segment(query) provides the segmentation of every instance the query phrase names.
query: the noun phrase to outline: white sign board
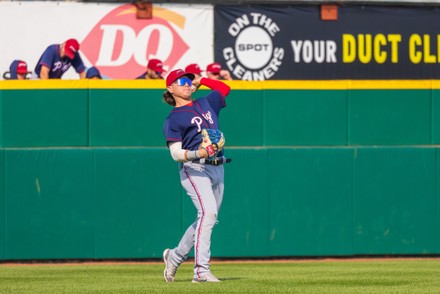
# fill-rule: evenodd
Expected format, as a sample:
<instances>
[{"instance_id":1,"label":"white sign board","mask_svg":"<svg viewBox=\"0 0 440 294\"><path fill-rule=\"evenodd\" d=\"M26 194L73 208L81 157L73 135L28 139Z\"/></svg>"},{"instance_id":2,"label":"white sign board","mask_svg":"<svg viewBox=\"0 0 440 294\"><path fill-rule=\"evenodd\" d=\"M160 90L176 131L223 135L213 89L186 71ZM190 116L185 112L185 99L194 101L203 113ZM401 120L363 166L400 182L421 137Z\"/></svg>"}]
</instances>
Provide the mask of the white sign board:
<instances>
[{"instance_id":1,"label":"white sign board","mask_svg":"<svg viewBox=\"0 0 440 294\"><path fill-rule=\"evenodd\" d=\"M145 72L148 60L154 58L162 60L166 70L182 68L191 63L198 63L203 70L213 60L213 6L209 5L170 4L164 5L153 5L153 19L136 19L136 7L132 4L112 4L61 2L8 2L0 1L0 73L7 71L13 60L18 59L27 62L29 70L33 71L41 55L49 45L62 43L71 38L77 39L80 44L80 54L86 67L96 66L104 77L110 79L133 79ZM78 75L72 67L64 74L63 79L78 79Z\"/></svg>"}]
</instances>

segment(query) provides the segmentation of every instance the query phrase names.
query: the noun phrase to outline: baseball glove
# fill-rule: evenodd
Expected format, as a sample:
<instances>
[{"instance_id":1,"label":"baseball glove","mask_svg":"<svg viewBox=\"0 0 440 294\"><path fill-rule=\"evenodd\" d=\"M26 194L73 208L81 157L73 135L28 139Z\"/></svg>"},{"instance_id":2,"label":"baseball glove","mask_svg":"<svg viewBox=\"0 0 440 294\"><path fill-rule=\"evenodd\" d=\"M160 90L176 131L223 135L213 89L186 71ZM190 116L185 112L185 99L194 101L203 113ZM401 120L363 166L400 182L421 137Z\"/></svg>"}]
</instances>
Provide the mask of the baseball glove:
<instances>
[{"instance_id":1,"label":"baseball glove","mask_svg":"<svg viewBox=\"0 0 440 294\"><path fill-rule=\"evenodd\" d=\"M222 149L225 143L225 139L223 134L220 130L212 129L203 129L201 133L202 135L202 139L201 148L203 148L207 151L209 159L215 158L217 155Z\"/></svg>"}]
</instances>

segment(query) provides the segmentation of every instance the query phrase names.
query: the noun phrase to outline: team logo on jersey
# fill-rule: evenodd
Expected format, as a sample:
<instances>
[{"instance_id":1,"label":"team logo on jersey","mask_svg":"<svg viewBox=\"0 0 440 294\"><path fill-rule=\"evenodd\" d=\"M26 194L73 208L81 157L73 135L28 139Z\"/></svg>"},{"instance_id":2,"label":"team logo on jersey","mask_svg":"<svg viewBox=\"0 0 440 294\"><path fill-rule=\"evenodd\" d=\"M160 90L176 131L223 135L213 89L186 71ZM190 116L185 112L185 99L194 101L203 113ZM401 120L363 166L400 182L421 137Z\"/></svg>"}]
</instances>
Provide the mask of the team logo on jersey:
<instances>
[{"instance_id":1,"label":"team logo on jersey","mask_svg":"<svg viewBox=\"0 0 440 294\"><path fill-rule=\"evenodd\" d=\"M215 123L214 122L212 118L212 115L209 110L206 114L202 114L205 119L211 124Z\"/></svg>"},{"instance_id":2,"label":"team logo on jersey","mask_svg":"<svg viewBox=\"0 0 440 294\"><path fill-rule=\"evenodd\" d=\"M63 72L64 72L68 70L70 68L71 64L70 62L64 63L60 61L56 62L55 62L52 67L52 72L55 72L58 71L61 67Z\"/></svg>"},{"instance_id":3,"label":"team logo on jersey","mask_svg":"<svg viewBox=\"0 0 440 294\"><path fill-rule=\"evenodd\" d=\"M261 13L250 13L239 16L229 27L228 33L234 43L227 47L223 48L222 53L228 68L236 78L243 80L266 80L271 78L279 69L282 63L284 55L284 49L273 44L278 32L280 32L280 28L272 19Z\"/></svg>"},{"instance_id":4,"label":"team logo on jersey","mask_svg":"<svg viewBox=\"0 0 440 294\"><path fill-rule=\"evenodd\" d=\"M203 119L198 116L195 117L193 117L191 121L191 124L196 124L198 128L198 132L202 131L201 130L202 120Z\"/></svg>"},{"instance_id":5,"label":"team logo on jersey","mask_svg":"<svg viewBox=\"0 0 440 294\"><path fill-rule=\"evenodd\" d=\"M189 47L182 39L179 34L178 30L183 29L185 25L185 17L176 13L160 7L153 6L153 13L154 17L150 20L142 20L136 19L136 10L135 6L131 4L127 4L118 7L109 13L100 20L86 37L81 44L81 50L83 54L91 63L99 68L102 75L112 79L132 79L145 72L149 60L155 58L162 60L166 68L173 68L182 56L188 51Z\"/></svg>"},{"instance_id":6,"label":"team logo on jersey","mask_svg":"<svg viewBox=\"0 0 440 294\"><path fill-rule=\"evenodd\" d=\"M202 130L201 126L203 122L202 118L198 116L196 116L191 119L191 124L196 124L198 128L198 132L200 132ZM208 113L202 114L203 118L211 124L211 125L215 123L214 122L212 118L212 115L210 111L206 112Z\"/></svg>"}]
</instances>

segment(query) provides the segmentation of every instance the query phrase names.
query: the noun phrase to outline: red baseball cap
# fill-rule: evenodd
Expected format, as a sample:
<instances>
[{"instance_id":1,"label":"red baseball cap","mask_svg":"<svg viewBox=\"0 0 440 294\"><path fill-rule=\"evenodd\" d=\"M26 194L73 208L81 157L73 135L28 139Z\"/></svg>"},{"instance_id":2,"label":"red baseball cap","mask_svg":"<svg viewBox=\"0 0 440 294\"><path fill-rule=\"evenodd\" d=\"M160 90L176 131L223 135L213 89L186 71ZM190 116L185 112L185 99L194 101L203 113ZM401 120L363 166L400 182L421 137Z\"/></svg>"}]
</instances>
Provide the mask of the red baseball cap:
<instances>
[{"instance_id":1,"label":"red baseball cap","mask_svg":"<svg viewBox=\"0 0 440 294\"><path fill-rule=\"evenodd\" d=\"M18 60L16 71L19 74L26 74L28 73L27 64L26 62L20 60L19 62Z\"/></svg>"},{"instance_id":2,"label":"red baseball cap","mask_svg":"<svg viewBox=\"0 0 440 294\"><path fill-rule=\"evenodd\" d=\"M202 71L199 66L199 65L194 63L189 65L185 68L185 72L195 74L201 75Z\"/></svg>"},{"instance_id":3,"label":"red baseball cap","mask_svg":"<svg viewBox=\"0 0 440 294\"><path fill-rule=\"evenodd\" d=\"M155 71L156 72L160 72L160 73L164 72L163 65L162 61L158 59L150 59L148 63L147 68L149 68Z\"/></svg>"},{"instance_id":4,"label":"red baseball cap","mask_svg":"<svg viewBox=\"0 0 440 294\"><path fill-rule=\"evenodd\" d=\"M219 63L216 62L209 64L207 67L206 71L209 72L214 73L218 73L220 72L222 67L221 66Z\"/></svg>"},{"instance_id":5,"label":"red baseball cap","mask_svg":"<svg viewBox=\"0 0 440 294\"><path fill-rule=\"evenodd\" d=\"M176 69L178 70L171 71L168 75L166 79L166 84L167 88L169 86L175 81L179 78L183 76L186 76L192 80L195 78L194 74L186 72L185 71L181 69Z\"/></svg>"},{"instance_id":6,"label":"red baseball cap","mask_svg":"<svg viewBox=\"0 0 440 294\"><path fill-rule=\"evenodd\" d=\"M75 39L70 39L65 42L65 44L64 51L66 56L70 59L73 59L75 55L75 54L80 48L80 46L77 40Z\"/></svg>"}]
</instances>

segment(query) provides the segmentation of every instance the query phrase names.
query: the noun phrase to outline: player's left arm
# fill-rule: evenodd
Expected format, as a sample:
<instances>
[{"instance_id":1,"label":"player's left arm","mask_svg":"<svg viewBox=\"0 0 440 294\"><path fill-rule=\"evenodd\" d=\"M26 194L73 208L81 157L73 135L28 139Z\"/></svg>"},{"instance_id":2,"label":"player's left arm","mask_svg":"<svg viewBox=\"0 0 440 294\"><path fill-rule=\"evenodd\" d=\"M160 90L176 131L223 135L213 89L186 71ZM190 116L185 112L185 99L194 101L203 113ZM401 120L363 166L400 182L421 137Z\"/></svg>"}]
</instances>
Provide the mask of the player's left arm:
<instances>
[{"instance_id":1,"label":"player's left arm","mask_svg":"<svg viewBox=\"0 0 440 294\"><path fill-rule=\"evenodd\" d=\"M76 53L75 54L74 58L72 61L72 65L75 69L75 70L79 75L81 79L84 79L86 76L86 68L78 52Z\"/></svg>"}]
</instances>

